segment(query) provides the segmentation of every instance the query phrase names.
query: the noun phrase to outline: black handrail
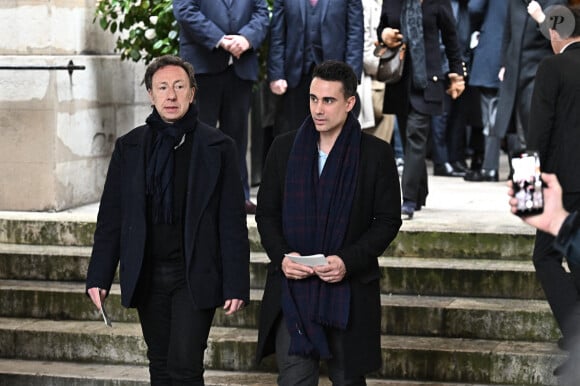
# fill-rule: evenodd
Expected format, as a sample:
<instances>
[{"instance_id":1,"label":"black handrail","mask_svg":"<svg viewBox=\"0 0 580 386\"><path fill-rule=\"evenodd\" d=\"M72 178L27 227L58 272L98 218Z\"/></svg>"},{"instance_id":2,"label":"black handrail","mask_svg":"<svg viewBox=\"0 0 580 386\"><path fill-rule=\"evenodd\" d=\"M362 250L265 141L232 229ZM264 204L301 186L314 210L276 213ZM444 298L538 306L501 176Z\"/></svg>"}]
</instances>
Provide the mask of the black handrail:
<instances>
[{"instance_id":1,"label":"black handrail","mask_svg":"<svg viewBox=\"0 0 580 386\"><path fill-rule=\"evenodd\" d=\"M87 67L80 65L75 65L71 59L66 66L0 66L0 70L68 70L69 75L73 75L72 74L74 70L85 70Z\"/></svg>"}]
</instances>

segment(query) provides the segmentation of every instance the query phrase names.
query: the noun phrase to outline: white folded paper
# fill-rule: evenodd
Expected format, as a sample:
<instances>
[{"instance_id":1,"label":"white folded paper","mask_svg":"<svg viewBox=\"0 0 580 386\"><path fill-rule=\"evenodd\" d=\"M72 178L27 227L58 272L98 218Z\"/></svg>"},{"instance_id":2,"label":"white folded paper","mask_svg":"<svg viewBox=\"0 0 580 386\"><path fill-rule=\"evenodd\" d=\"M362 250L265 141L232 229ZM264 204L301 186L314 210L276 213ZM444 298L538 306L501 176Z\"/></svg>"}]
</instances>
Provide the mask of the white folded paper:
<instances>
[{"instance_id":1,"label":"white folded paper","mask_svg":"<svg viewBox=\"0 0 580 386\"><path fill-rule=\"evenodd\" d=\"M315 266L326 265L327 263L325 256L322 254L318 254L301 256L297 256L286 254L284 255L289 258L293 261L297 263L309 266Z\"/></svg>"}]
</instances>

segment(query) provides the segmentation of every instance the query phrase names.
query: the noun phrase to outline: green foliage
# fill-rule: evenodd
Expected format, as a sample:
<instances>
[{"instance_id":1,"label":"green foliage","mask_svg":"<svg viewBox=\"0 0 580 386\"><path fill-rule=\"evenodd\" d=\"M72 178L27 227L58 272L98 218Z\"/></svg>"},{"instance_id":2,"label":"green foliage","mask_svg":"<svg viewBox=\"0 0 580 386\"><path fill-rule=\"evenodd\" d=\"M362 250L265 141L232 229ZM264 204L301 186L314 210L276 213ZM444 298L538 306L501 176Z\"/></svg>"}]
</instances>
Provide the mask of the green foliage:
<instances>
[{"instance_id":1,"label":"green foliage","mask_svg":"<svg viewBox=\"0 0 580 386\"><path fill-rule=\"evenodd\" d=\"M172 0L98 0L96 10L94 22L98 21L101 28L117 35L115 51L120 53L123 60L131 60L136 62L143 61L147 64L156 57L167 54L177 55L179 50L178 35L178 25L174 18L172 8Z\"/></svg>"},{"instance_id":2,"label":"green foliage","mask_svg":"<svg viewBox=\"0 0 580 386\"><path fill-rule=\"evenodd\" d=\"M154 58L167 54L178 55L179 51L179 27L173 16L173 0L97 0L95 16L93 23L97 21L102 29L117 35L115 51L120 53L123 60L142 61L146 64L150 63ZM260 60L263 74L267 55L267 45L263 44L260 48ZM271 11L274 0L267 0L268 6Z\"/></svg>"}]
</instances>

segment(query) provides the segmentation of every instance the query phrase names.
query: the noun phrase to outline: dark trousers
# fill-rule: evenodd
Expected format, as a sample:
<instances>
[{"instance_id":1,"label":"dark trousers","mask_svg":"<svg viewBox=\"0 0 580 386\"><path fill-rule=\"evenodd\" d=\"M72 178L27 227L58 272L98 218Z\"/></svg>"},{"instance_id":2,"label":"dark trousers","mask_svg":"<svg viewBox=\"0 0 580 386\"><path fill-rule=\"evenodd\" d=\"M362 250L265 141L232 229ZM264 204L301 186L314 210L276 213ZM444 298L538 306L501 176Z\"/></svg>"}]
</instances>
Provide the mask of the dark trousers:
<instances>
[{"instance_id":1,"label":"dark trousers","mask_svg":"<svg viewBox=\"0 0 580 386\"><path fill-rule=\"evenodd\" d=\"M552 247L554 237L541 231L537 231L533 255L533 260L537 277L543 289L554 316L567 343L580 343L580 266L575 266L568 262L571 273L566 272L562 267L563 255ZM563 195L563 202L566 209L571 211L580 209L580 193L571 193Z\"/></svg>"},{"instance_id":2,"label":"dark trousers","mask_svg":"<svg viewBox=\"0 0 580 386\"><path fill-rule=\"evenodd\" d=\"M281 97L276 114L273 132L274 137L280 134L298 129L302 124L306 118L310 116L310 101L309 94L312 72L307 74L303 74L301 79L296 87L288 88L286 92Z\"/></svg>"},{"instance_id":3,"label":"dark trousers","mask_svg":"<svg viewBox=\"0 0 580 386\"><path fill-rule=\"evenodd\" d=\"M196 101L199 111L199 120L211 126L216 126L235 141L237 146L239 166L246 200L250 198L250 193L246 160L246 155L248 140L248 124L252 95L252 88L253 82L239 78L235 73L233 66L229 66L225 71L215 74L196 74L198 89L196 96Z\"/></svg>"},{"instance_id":4,"label":"dark trousers","mask_svg":"<svg viewBox=\"0 0 580 386\"><path fill-rule=\"evenodd\" d=\"M281 317L276 332L276 356L279 373L278 380L278 385L285 386L314 386L318 385L320 374L319 368L320 364L320 360L294 355L289 355L288 352L290 345L290 336L283 317ZM326 331L330 351L333 357L327 361L329 378L334 386L366 386L366 381L364 375L355 376L347 379L345 375L345 369L348 364L344 362L344 349L339 338L340 331L329 328Z\"/></svg>"},{"instance_id":5,"label":"dark trousers","mask_svg":"<svg viewBox=\"0 0 580 386\"><path fill-rule=\"evenodd\" d=\"M412 201L420 205L425 205L428 190L428 186L426 165L425 161L427 149L427 143L431 121L431 116L418 112L412 107L406 122L406 128L402 131L406 137L404 149L405 154L404 159L404 167L402 179L402 187L403 199L407 201Z\"/></svg>"},{"instance_id":6,"label":"dark trousers","mask_svg":"<svg viewBox=\"0 0 580 386\"><path fill-rule=\"evenodd\" d=\"M207 346L207 341L215 309L201 310L194 309L191 296L187 287L184 274L185 270L184 263L181 259L169 259L156 262L153 271L148 294L138 309L143 335L148 348L147 353L152 386L167 386L188 385L203 386L203 364L204 352Z\"/></svg>"},{"instance_id":7,"label":"dark trousers","mask_svg":"<svg viewBox=\"0 0 580 386\"><path fill-rule=\"evenodd\" d=\"M451 101L445 98L443 114L431 117L431 158L435 165L440 165L449 162L447 143L447 128Z\"/></svg>"}]
</instances>

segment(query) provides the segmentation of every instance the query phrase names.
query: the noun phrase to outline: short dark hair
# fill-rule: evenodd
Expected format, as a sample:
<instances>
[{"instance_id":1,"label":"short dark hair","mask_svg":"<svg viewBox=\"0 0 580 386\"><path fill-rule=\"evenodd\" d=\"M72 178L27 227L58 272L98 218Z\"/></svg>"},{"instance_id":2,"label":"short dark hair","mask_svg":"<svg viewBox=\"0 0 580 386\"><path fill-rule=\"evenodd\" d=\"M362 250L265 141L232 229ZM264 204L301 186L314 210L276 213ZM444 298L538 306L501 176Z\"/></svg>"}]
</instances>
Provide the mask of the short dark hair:
<instances>
[{"instance_id":1,"label":"short dark hair","mask_svg":"<svg viewBox=\"0 0 580 386\"><path fill-rule=\"evenodd\" d=\"M195 77L195 72L193 66L188 62L177 56L173 55L165 55L155 59L150 63L146 69L144 77L144 81L147 90L151 90L152 86L152 79L154 74L159 70L167 66L178 66L184 69L189 79L190 85L192 88L197 89L197 85Z\"/></svg>"},{"instance_id":2,"label":"short dark hair","mask_svg":"<svg viewBox=\"0 0 580 386\"><path fill-rule=\"evenodd\" d=\"M347 64L343 62L335 60L328 60L317 65L314 69L312 77L315 78L319 78L328 81L338 81L342 83L343 87L343 93L346 99L356 95L358 80L354 70Z\"/></svg>"}]
</instances>

